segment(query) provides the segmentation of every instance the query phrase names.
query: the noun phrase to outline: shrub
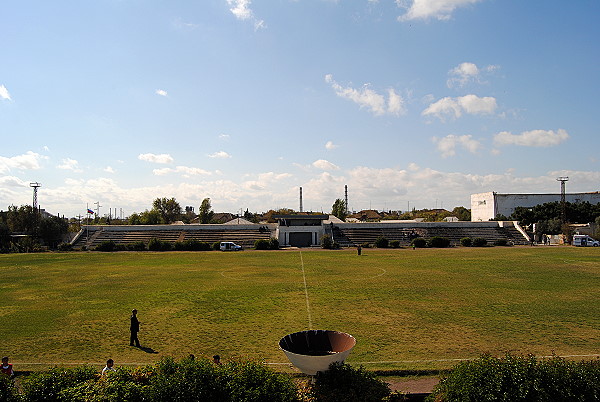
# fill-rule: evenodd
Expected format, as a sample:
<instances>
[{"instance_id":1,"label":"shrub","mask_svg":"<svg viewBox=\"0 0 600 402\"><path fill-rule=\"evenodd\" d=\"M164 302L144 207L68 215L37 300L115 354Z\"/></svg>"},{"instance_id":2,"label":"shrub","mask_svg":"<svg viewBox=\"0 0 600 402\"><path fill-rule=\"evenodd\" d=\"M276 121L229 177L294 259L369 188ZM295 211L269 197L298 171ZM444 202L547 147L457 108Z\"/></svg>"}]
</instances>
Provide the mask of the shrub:
<instances>
[{"instance_id":1,"label":"shrub","mask_svg":"<svg viewBox=\"0 0 600 402\"><path fill-rule=\"evenodd\" d=\"M416 248L425 248L427 247L427 243L426 239L419 237L412 240L411 245Z\"/></svg>"},{"instance_id":2,"label":"shrub","mask_svg":"<svg viewBox=\"0 0 600 402\"><path fill-rule=\"evenodd\" d=\"M483 238L479 237L477 237L473 239L472 244L473 247L483 247L487 245L487 240Z\"/></svg>"},{"instance_id":3,"label":"shrub","mask_svg":"<svg viewBox=\"0 0 600 402\"><path fill-rule=\"evenodd\" d=\"M471 247L472 245L472 239L469 237L465 237L460 239L460 244L464 247Z\"/></svg>"},{"instance_id":4,"label":"shrub","mask_svg":"<svg viewBox=\"0 0 600 402\"><path fill-rule=\"evenodd\" d=\"M230 381L229 389L231 390L230 400L235 401L271 401L290 402L298 400L296 387L290 376L281 373L277 373L258 362L247 361L249 362L232 362L222 366L227 374Z\"/></svg>"},{"instance_id":5,"label":"shrub","mask_svg":"<svg viewBox=\"0 0 600 402\"><path fill-rule=\"evenodd\" d=\"M436 248L445 248L449 247L450 243L450 240L444 237L435 236L430 239L428 243L429 247Z\"/></svg>"},{"instance_id":6,"label":"shrub","mask_svg":"<svg viewBox=\"0 0 600 402\"><path fill-rule=\"evenodd\" d=\"M333 242L332 237L328 234L324 234L321 238L321 247L324 249L332 249L333 247Z\"/></svg>"},{"instance_id":7,"label":"shrub","mask_svg":"<svg viewBox=\"0 0 600 402\"><path fill-rule=\"evenodd\" d=\"M391 246L389 247L395 248L399 248L400 246L400 241L398 240L391 240L389 244Z\"/></svg>"},{"instance_id":8,"label":"shrub","mask_svg":"<svg viewBox=\"0 0 600 402\"><path fill-rule=\"evenodd\" d=\"M157 238L153 238L149 241L148 246L148 250L151 251L169 251L173 249L173 245L169 242Z\"/></svg>"},{"instance_id":9,"label":"shrub","mask_svg":"<svg viewBox=\"0 0 600 402\"><path fill-rule=\"evenodd\" d=\"M60 243L57 247L58 250L61 251L72 251L73 249L73 247L71 243Z\"/></svg>"},{"instance_id":10,"label":"shrub","mask_svg":"<svg viewBox=\"0 0 600 402\"><path fill-rule=\"evenodd\" d=\"M315 400L321 402L354 401L374 402L380 401L390 394L389 386L384 382L376 378L374 374L366 371L362 366L357 369L343 363L332 363L327 371L317 373L314 383L311 390Z\"/></svg>"},{"instance_id":11,"label":"shrub","mask_svg":"<svg viewBox=\"0 0 600 402\"><path fill-rule=\"evenodd\" d=\"M387 248L389 244L389 242L387 238L383 236L379 236L375 241L375 247L380 248Z\"/></svg>"},{"instance_id":12,"label":"shrub","mask_svg":"<svg viewBox=\"0 0 600 402\"><path fill-rule=\"evenodd\" d=\"M279 248L279 242L277 238L273 237L272 236L269 240L269 249L274 250L278 250Z\"/></svg>"},{"instance_id":13,"label":"shrub","mask_svg":"<svg viewBox=\"0 0 600 402\"><path fill-rule=\"evenodd\" d=\"M115 242L111 240L107 240L100 243L95 249L96 251L109 252L115 251L116 246Z\"/></svg>"},{"instance_id":14,"label":"shrub","mask_svg":"<svg viewBox=\"0 0 600 402\"><path fill-rule=\"evenodd\" d=\"M219 251L220 249L220 242L216 242L212 243L212 250Z\"/></svg>"},{"instance_id":15,"label":"shrub","mask_svg":"<svg viewBox=\"0 0 600 402\"><path fill-rule=\"evenodd\" d=\"M558 357L547 360L538 361L532 356L522 357L508 355L501 360L487 355L472 361L460 363L438 384L430 398L437 401L491 400L500 401L569 401L573 400L586 401L596 400L600 394L600 360L596 359L588 362L570 362Z\"/></svg>"},{"instance_id":16,"label":"shrub","mask_svg":"<svg viewBox=\"0 0 600 402\"><path fill-rule=\"evenodd\" d=\"M34 401L49 401L60 400L59 395L62 391L93 379L98 375L94 367L86 366L71 368L55 367L45 371L31 373L22 383L23 394L25 400Z\"/></svg>"},{"instance_id":17,"label":"shrub","mask_svg":"<svg viewBox=\"0 0 600 402\"><path fill-rule=\"evenodd\" d=\"M265 239L258 239L260 240L256 240L254 244L254 248L257 250L268 250L269 248L269 241Z\"/></svg>"},{"instance_id":18,"label":"shrub","mask_svg":"<svg viewBox=\"0 0 600 402\"><path fill-rule=\"evenodd\" d=\"M506 239L497 239L494 243L495 246L509 246L508 240Z\"/></svg>"},{"instance_id":19,"label":"shrub","mask_svg":"<svg viewBox=\"0 0 600 402\"><path fill-rule=\"evenodd\" d=\"M137 242L130 243L126 245L128 251L144 251L146 250L146 246L144 242L142 241L135 241Z\"/></svg>"},{"instance_id":20,"label":"shrub","mask_svg":"<svg viewBox=\"0 0 600 402\"><path fill-rule=\"evenodd\" d=\"M365 242L360 245L363 248L370 248L370 244L371 243Z\"/></svg>"},{"instance_id":21,"label":"shrub","mask_svg":"<svg viewBox=\"0 0 600 402\"><path fill-rule=\"evenodd\" d=\"M0 374L0 401L4 402L8 402L19 401L19 399L16 388L12 379L5 375Z\"/></svg>"}]
</instances>

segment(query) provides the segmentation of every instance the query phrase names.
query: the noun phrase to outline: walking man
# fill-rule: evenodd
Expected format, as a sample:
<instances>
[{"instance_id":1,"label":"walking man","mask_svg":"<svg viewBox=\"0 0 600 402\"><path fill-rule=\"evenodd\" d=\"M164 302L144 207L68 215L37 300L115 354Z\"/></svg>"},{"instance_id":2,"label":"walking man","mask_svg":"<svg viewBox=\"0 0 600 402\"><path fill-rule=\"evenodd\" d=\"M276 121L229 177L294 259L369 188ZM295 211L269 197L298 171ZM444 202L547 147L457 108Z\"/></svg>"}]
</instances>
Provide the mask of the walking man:
<instances>
[{"instance_id":1,"label":"walking man","mask_svg":"<svg viewBox=\"0 0 600 402\"><path fill-rule=\"evenodd\" d=\"M130 320L130 334L131 332L130 339L130 346L134 346L134 341L136 347L140 347L140 343L138 339L137 334L139 331L139 327L140 323L137 317L137 310L133 308L132 313Z\"/></svg>"}]
</instances>

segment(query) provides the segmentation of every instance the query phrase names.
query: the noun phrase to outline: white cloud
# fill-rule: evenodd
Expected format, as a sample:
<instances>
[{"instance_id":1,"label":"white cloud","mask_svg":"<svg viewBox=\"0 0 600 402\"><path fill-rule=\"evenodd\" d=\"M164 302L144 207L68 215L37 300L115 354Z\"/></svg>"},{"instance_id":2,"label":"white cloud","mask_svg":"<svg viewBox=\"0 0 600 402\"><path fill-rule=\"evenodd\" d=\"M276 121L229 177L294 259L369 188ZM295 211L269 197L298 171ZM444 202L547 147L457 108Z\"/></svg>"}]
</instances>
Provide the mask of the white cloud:
<instances>
[{"instance_id":1,"label":"white cloud","mask_svg":"<svg viewBox=\"0 0 600 402\"><path fill-rule=\"evenodd\" d=\"M289 173L282 173L267 172L258 174L256 180L249 180L242 183L243 187L250 190L257 191L263 191L269 188L269 187L286 179L293 176ZM275 191L275 188L271 189Z\"/></svg>"},{"instance_id":2,"label":"white cloud","mask_svg":"<svg viewBox=\"0 0 600 402\"><path fill-rule=\"evenodd\" d=\"M0 85L0 98L7 100L12 100L7 88L3 85Z\"/></svg>"},{"instance_id":3,"label":"white cloud","mask_svg":"<svg viewBox=\"0 0 600 402\"><path fill-rule=\"evenodd\" d=\"M442 155L442 157L454 156L456 153L456 147L459 146L473 154L477 152L482 145L479 141L473 139L471 135L465 135L459 136L453 135L449 135L442 138L433 137L432 140L436 145L437 149Z\"/></svg>"},{"instance_id":4,"label":"white cloud","mask_svg":"<svg viewBox=\"0 0 600 402\"><path fill-rule=\"evenodd\" d=\"M462 116L463 112L469 114L493 114L497 108L496 98L490 97L481 97L471 94L465 96L453 98L449 97L442 98L436 102L429 105L422 113L423 116L433 115L443 121L447 115L453 118L458 118Z\"/></svg>"},{"instance_id":5,"label":"white cloud","mask_svg":"<svg viewBox=\"0 0 600 402\"><path fill-rule=\"evenodd\" d=\"M213 158L217 158L224 159L231 158L231 155L224 151L219 151L212 154L208 155L208 157Z\"/></svg>"},{"instance_id":6,"label":"white cloud","mask_svg":"<svg viewBox=\"0 0 600 402\"><path fill-rule=\"evenodd\" d=\"M40 161L48 158L36 153L29 151L27 153L8 158L0 156L0 173L2 173L12 170L10 169L27 170L35 170L40 169Z\"/></svg>"},{"instance_id":7,"label":"white cloud","mask_svg":"<svg viewBox=\"0 0 600 402\"><path fill-rule=\"evenodd\" d=\"M556 132L551 130L535 130L523 132L521 134L515 135L509 132L500 132L494 136L494 144L498 146L513 145L532 147L548 147L555 146L565 141L570 137L566 130L562 129L558 129Z\"/></svg>"},{"instance_id":8,"label":"white cloud","mask_svg":"<svg viewBox=\"0 0 600 402\"><path fill-rule=\"evenodd\" d=\"M174 168L168 168L154 169L153 172L154 175L161 176L173 173L180 173L187 177L191 176L204 175L211 175L211 172L205 170L200 168L196 168L183 166L178 166Z\"/></svg>"},{"instance_id":9,"label":"white cloud","mask_svg":"<svg viewBox=\"0 0 600 402\"><path fill-rule=\"evenodd\" d=\"M175 160L168 154L159 154L145 153L147 154L142 154L138 155L138 159L149 162L163 164L171 163Z\"/></svg>"},{"instance_id":10,"label":"white cloud","mask_svg":"<svg viewBox=\"0 0 600 402\"><path fill-rule=\"evenodd\" d=\"M0 177L0 187L22 187L29 186L28 182L25 182L17 177L13 176L2 176L4 177Z\"/></svg>"},{"instance_id":11,"label":"white cloud","mask_svg":"<svg viewBox=\"0 0 600 402\"><path fill-rule=\"evenodd\" d=\"M107 166L104 170L105 172L110 173L114 173L116 172L111 166Z\"/></svg>"},{"instance_id":12,"label":"white cloud","mask_svg":"<svg viewBox=\"0 0 600 402\"><path fill-rule=\"evenodd\" d=\"M462 87L471 82L482 83L481 79L482 73L491 73L498 69L499 67L495 65L489 65L481 69L475 64L468 62L464 62L447 72L450 78L446 81L449 88L456 87Z\"/></svg>"},{"instance_id":13,"label":"white cloud","mask_svg":"<svg viewBox=\"0 0 600 402\"><path fill-rule=\"evenodd\" d=\"M251 0L227 0L228 5L231 7L230 10L235 17L240 20L249 20L253 22L255 30L266 28L266 25L264 21L256 18L251 8L250 9Z\"/></svg>"},{"instance_id":14,"label":"white cloud","mask_svg":"<svg viewBox=\"0 0 600 402\"><path fill-rule=\"evenodd\" d=\"M455 9L479 2L481 0L396 0L397 6L407 9L407 13L397 18L399 21L416 20L420 19L425 20L432 18L440 20L446 20L450 19Z\"/></svg>"},{"instance_id":15,"label":"white cloud","mask_svg":"<svg viewBox=\"0 0 600 402\"><path fill-rule=\"evenodd\" d=\"M335 149L339 147L340 146L335 144L331 141L329 141L325 144L325 148L328 150L332 150Z\"/></svg>"},{"instance_id":16,"label":"white cloud","mask_svg":"<svg viewBox=\"0 0 600 402\"><path fill-rule=\"evenodd\" d=\"M312 167L313 166L319 169L327 171L330 170L338 170L339 168L338 166L326 160L320 159L312 163Z\"/></svg>"},{"instance_id":17,"label":"white cloud","mask_svg":"<svg viewBox=\"0 0 600 402\"><path fill-rule=\"evenodd\" d=\"M56 167L59 169L66 170L70 170L76 172L82 172L78 165L78 161L73 159L67 158L66 159L62 159L62 163Z\"/></svg>"},{"instance_id":18,"label":"white cloud","mask_svg":"<svg viewBox=\"0 0 600 402\"><path fill-rule=\"evenodd\" d=\"M161 89L157 89L155 92L156 94L164 97L168 97L168 95L167 91Z\"/></svg>"},{"instance_id":19,"label":"white cloud","mask_svg":"<svg viewBox=\"0 0 600 402\"><path fill-rule=\"evenodd\" d=\"M378 93L370 88L369 84L365 84L361 89L357 89L350 87L344 87L336 82L331 74L326 74L325 80L334 90L338 96L352 101L357 104L362 108L366 108L371 111L374 115L379 116L389 114L398 116L405 113L404 99L399 95L392 88L388 89L388 98L387 102L385 96Z\"/></svg>"},{"instance_id":20,"label":"white cloud","mask_svg":"<svg viewBox=\"0 0 600 402\"><path fill-rule=\"evenodd\" d=\"M229 141L230 139L230 135L226 134L221 134L217 137L221 140L225 141Z\"/></svg>"}]
</instances>

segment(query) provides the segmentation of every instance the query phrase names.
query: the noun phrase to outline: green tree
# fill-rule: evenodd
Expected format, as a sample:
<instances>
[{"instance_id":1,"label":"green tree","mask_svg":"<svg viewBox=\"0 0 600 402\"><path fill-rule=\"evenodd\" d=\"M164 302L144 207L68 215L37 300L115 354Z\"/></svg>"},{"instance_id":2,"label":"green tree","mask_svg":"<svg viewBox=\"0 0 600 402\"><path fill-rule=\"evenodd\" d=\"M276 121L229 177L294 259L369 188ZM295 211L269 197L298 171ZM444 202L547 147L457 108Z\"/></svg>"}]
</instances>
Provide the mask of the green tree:
<instances>
[{"instance_id":1,"label":"green tree","mask_svg":"<svg viewBox=\"0 0 600 402\"><path fill-rule=\"evenodd\" d=\"M38 210L29 205L24 205L18 208L15 206L9 206L7 221L8 226L11 232L19 232L30 235L36 235L39 227L40 218L40 214Z\"/></svg>"},{"instance_id":2,"label":"green tree","mask_svg":"<svg viewBox=\"0 0 600 402\"><path fill-rule=\"evenodd\" d=\"M211 201L210 203L210 198L205 198L202 202L199 209L199 214L198 214L200 221L200 223L207 224L211 222L213 217L214 213L212 210Z\"/></svg>"},{"instance_id":3,"label":"green tree","mask_svg":"<svg viewBox=\"0 0 600 402\"><path fill-rule=\"evenodd\" d=\"M156 210L160 215L163 223L169 224L179 219L182 213L182 209L179 203L173 198L168 199L163 197L164 198L156 198L153 202L153 210Z\"/></svg>"},{"instance_id":4,"label":"green tree","mask_svg":"<svg viewBox=\"0 0 600 402\"><path fill-rule=\"evenodd\" d=\"M462 206L458 206L453 209L452 214L453 215L457 217L460 221L470 221L471 219L471 211L468 209Z\"/></svg>"},{"instance_id":5,"label":"green tree","mask_svg":"<svg viewBox=\"0 0 600 402\"><path fill-rule=\"evenodd\" d=\"M39 229L39 233L40 237L44 242L47 245L51 248L56 248L62 241L64 236L68 231L69 225L66 219L55 216L52 216L41 220Z\"/></svg>"},{"instance_id":6,"label":"green tree","mask_svg":"<svg viewBox=\"0 0 600 402\"><path fill-rule=\"evenodd\" d=\"M344 200L337 198L332 206L332 210L331 214L343 221L345 221L346 217L346 205Z\"/></svg>"}]
</instances>

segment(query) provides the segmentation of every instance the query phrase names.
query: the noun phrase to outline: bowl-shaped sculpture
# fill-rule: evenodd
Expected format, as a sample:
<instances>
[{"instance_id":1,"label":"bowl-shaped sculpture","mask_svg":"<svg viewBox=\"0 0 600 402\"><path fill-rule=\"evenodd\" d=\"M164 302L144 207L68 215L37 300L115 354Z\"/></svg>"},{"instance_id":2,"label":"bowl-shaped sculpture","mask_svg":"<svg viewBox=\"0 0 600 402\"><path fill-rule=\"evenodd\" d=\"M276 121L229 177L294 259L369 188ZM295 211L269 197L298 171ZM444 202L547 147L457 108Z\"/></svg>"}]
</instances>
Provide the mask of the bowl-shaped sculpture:
<instances>
[{"instance_id":1,"label":"bowl-shaped sculpture","mask_svg":"<svg viewBox=\"0 0 600 402\"><path fill-rule=\"evenodd\" d=\"M338 362L343 363L356 343L356 341L354 337L346 333L328 330L307 330L286 335L279 341L279 345L293 365L295 366L302 372L309 375L315 375L319 371L326 371L331 363Z\"/></svg>"}]
</instances>

